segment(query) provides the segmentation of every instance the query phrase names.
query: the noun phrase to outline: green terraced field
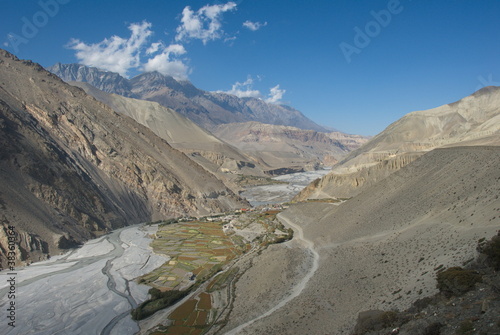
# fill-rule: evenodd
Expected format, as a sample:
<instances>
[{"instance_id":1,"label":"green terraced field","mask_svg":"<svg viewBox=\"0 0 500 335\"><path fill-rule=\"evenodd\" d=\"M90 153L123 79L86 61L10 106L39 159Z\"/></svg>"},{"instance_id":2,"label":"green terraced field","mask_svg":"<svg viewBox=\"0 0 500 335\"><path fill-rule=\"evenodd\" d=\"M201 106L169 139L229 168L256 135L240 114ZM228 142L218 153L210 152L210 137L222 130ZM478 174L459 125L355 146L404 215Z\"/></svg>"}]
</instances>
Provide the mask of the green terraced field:
<instances>
[{"instance_id":1,"label":"green terraced field","mask_svg":"<svg viewBox=\"0 0 500 335\"><path fill-rule=\"evenodd\" d=\"M231 238L222 231L222 222L191 221L183 223L177 223L159 227L156 236L151 245L154 251L171 257L171 259L153 272L143 276L140 280L143 283L148 284L161 290L184 289L192 285L195 281L190 279L190 274L194 274L196 278L207 277L215 272L232 259L247 250L247 246L241 242L234 245Z\"/></svg>"}]
</instances>

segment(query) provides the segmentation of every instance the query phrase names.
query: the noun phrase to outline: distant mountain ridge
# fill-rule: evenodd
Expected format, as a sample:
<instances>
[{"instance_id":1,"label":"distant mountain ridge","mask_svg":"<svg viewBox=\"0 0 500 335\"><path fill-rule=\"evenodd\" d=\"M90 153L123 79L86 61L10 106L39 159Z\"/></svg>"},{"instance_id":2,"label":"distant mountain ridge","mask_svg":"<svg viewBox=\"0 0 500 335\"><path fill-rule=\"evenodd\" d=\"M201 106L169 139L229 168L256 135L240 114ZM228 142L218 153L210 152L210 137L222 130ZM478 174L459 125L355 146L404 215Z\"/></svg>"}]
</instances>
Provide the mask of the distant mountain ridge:
<instances>
[{"instance_id":1,"label":"distant mountain ridge","mask_svg":"<svg viewBox=\"0 0 500 335\"><path fill-rule=\"evenodd\" d=\"M352 150L359 147L368 140L366 137L335 132L327 133L301 129L295 127L278 125L272 125L255 122L246 122L242 123L233 123L221 125L214 129L213 134L269 166L274 166L301 169L314 169L320 166L331 166L348 154Z\"/></svg>"},{"instance_id":2,"label":"distant mountain ridge","mask_svg":"<svg viewBox=\"0 0 500 335\"><path fill-rule=\"evenodd\" d=\"M129 97L158 102L165 107L171 108L187 117L202 127L211 130L218 125L229 123L255 121L269 124L291 126L299 128L327 132L325 128L317 124L292 107L269 103L257 98L240 98L233 95L219 92L210 92L199 89L188 81L179 81L170 76L166 76L156 72L143 73L131 79L127 79L117 74L78 64L64 64L58 63L47 69L67 82L72 81L86 82L103 91Z\"/></svg>"}]
</instances>

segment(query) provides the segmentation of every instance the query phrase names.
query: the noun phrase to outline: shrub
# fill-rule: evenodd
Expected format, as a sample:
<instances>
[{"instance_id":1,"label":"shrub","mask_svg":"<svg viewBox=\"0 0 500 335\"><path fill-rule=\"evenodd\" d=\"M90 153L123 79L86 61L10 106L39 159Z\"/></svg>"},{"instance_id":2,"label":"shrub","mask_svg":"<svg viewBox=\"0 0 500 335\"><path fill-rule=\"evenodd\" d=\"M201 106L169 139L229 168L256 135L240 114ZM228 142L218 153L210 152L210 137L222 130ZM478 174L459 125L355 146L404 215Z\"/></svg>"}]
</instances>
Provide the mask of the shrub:
<instances>
[{"instance_id":1,"label":"shrub","mask_svg":"<svg viewBox=\"0 0 500 335\"><path fill-rule=\"evenodd\" d=\"M441 329L444 325L438 321L427 326L424 330L423 335L440 335L441 333Z\"/></svg>"},{"instance_id":2,"label":"shrub","mask_svg":"<svg viewBox=\"0 0 500 335\"><path fill-rule=\"evenodd\" d=\"M474 330L474 328L473 324L471 320L464 320L460 325L456 332L456 334L473 334Z\"/></svg>"},{"instance_id":3,"label":"shrub","mask_svg":"<svg viewBox=\"0 0 500 335\"><path fill-rule=\"evenodd\" d=\"M482 278L481 275L476 272L471 270L467 270L460 267L453 267L437 274L437 289L448 297L461 295L469 291L474 287L477 282L481 282Z\"/></svg>"},{"instance_id":4,"label":"shrub","mask_svg":"<svg viewBox=\"0 0 500 335\"><path fill-rule=\"evenodd\" d=\"M147 300L131 311L132 319L135 320L140 320L145 318L153 314L157 311L163 309L172 305L186 296L190 291L189 289L184 291L172 290L163 292L156 288L151 288L149 291L151 298Z\"/></svg>"},{"instance_id":5,"label":"shrub","mask_svg":"<svg viewBox=\"0 0 500 335\"><path fill-rule=\"evenodd\" d=\"M496 271L500 270L500 230L499 235L495 236L489 241L485 242L484 239L480 240L478 247L478 251L486 255L487 256L487 260Z\"/></svg>"},{"instance_id":6,"label":"shrub","mask_svg":"<svg viewBox=\"0 0 500 335\"><path fill-rule=\"evenodd\" d=\"M370 310L359 313L357 323L354 332L357 334L363 334L372 331L377 331L385 328L394 326L398 319L398 313L393 311Z\"/></svg>"}]
</instances>

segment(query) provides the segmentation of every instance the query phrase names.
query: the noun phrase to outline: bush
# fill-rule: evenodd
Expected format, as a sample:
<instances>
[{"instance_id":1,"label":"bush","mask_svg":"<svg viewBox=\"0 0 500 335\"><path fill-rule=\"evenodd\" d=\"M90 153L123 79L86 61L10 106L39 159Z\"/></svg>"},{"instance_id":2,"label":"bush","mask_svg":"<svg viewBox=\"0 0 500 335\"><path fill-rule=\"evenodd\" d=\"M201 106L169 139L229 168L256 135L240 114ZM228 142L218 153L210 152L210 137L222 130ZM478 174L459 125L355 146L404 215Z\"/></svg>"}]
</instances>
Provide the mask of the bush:
<instances>
[{"instance_id":1,"label":"bush","mask_svg":"<svg viewBox=\"0 0 500 335\"><path fill-rule=\"evenodd\" d=\"M436 322L431 324L424 329L423 335L440 335L441 333L441 329L444 325L443 324L439 322Z\"/></svg>"},{"instance_id":2,"label":"bush","mask_svg":"<svg viewBox=\"0 0 500 335\"><path fill-rule=\"evenodd\" d=\"M498 235L493 237L490 241L484 242L484 239L480 240L478 247L478 251L486 255L487 256L487 260L496 271L500 270L500 230Z\"/></svg>"},{"instance_id":3,"label":"bush","mask_svg":"<svg viewBox=\"0 0 500 335\"><path fill-rule=\"evenodd\" d=\"M460 325L456 332L456 334L473 334L474 332L474 328L473 324L471 320L464 320Z\"/></svg>"},{"instance_id":4,"label":"bush","mask_svg":"<svg viewBox=\"0 0 500 335\"><path fill-rule=\"evenodd\" d=\"M172 290L163 292L156 288L151 288L149 291L151 298L147 300L131 311L132 319L135 320L140 320L145 318L153 314L157 311L163 309L172 305L186 296L191 290L180 291L176 290Z\"/></svg>"},{"instance_id":5,"label":"bush","mask_svg":"<svg viewBox=\"0 0 500 335\"><path fill-rule=\"evenodd\" d=\"M358 316L358 320L354 330L355 334L363 334L372 331L377 331L381 330L385 328L394 326L398 319L398 313L393 311L370 310L368 311L360 312Z\"/></svg>"},{"instance_id":6,"label":"bush","mask_svg":"<svg viewBox=\"0 0 500 335\"><path fill-rule=\"evenodd\" d=\"M474 287L476 283L482 281L481 275L476 272L471 270L467 270L460 267L453 267L437 274L437 289L448 297L453 296L458 296L463 294L469 291Z\"/></svg>"}]
</instances>

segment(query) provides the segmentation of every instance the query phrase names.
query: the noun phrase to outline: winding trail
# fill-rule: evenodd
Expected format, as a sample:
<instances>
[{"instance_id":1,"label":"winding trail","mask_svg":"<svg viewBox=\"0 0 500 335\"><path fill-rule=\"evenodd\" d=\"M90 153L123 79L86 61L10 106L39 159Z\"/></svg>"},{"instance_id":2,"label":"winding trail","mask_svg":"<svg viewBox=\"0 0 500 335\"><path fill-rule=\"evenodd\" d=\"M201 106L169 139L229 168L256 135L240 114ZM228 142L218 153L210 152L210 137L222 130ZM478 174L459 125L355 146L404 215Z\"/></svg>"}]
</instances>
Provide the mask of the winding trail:
<instances>
[{"instance_id":1,"label":"winding trail","mask_svg":"<svg viewBox=\"0 0 500 335\"><path fill-rule=\"evenodd\" d=\"M295 232L293 240L303 245L312 256L312 263L311 267L305 276L298 284L294 286L289 295L287 296L272 308L266 312L255 318L246 322L224 334L228 335L233 335L238 333L251 324L272 314L284 306L289 302L301 294L304 289L307 285L309 281L317 270L319 265L319 255L315 249L314 244L311 240L305 238L304 236L302 227L294 223L285 217L280 212L277 216L280 221L293 228Z\"/></svg>"}]
</instances>

